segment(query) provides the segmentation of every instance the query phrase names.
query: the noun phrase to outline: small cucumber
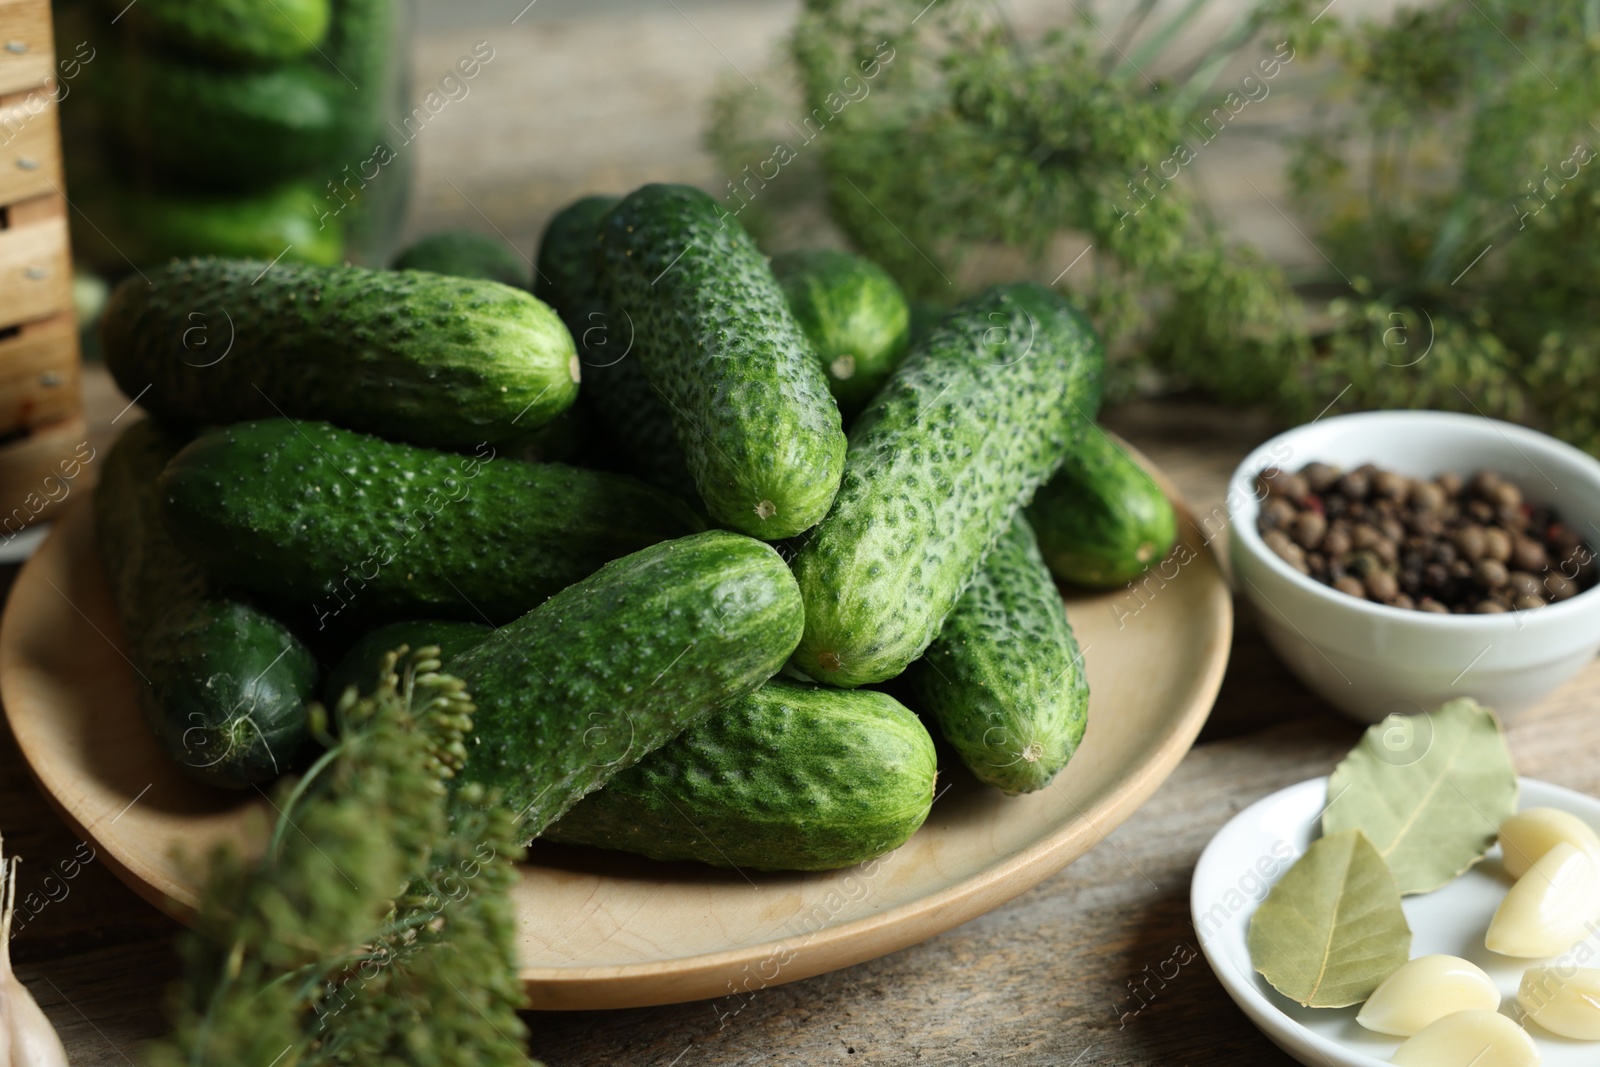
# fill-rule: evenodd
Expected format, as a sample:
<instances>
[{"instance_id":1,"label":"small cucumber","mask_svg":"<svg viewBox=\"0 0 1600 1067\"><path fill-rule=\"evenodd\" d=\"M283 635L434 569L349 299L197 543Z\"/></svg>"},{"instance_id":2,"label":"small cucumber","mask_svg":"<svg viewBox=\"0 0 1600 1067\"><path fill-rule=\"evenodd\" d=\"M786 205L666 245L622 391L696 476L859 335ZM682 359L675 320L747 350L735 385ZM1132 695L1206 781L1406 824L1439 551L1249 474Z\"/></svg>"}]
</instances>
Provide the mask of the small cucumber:
<instances>
[{"instance_id":1,"label":"small cucumber","mask_svg":"<svg viewBox=\"0 0 1600 1067\"><path fill-rule=\"evenodd\" d=\"M1070 451L1060 471L1040 489L1027 511L1047 564L1058 579L1092 587L1116 587L1136 578L1169 553L1178 539L1175 508L1160 487L1116 441L1101 431L1088 433L1080 446Z\"/></svg>"},{"instance_id":2,"label":"small cucumber","mask_svg":"<svg viewBox=\"0 0 1600 1067\"><path fill-rule=\"evenodd\" d=\"M792 562L806 603L807 625L795 665L812 680L850 687L893 678L924 651L1014 515L1083 435L1099 403L1103 351L1089 322L1059 295L1036 284L998 286L958 307L908 356L853 427L843 484L828 517L804 542Z\"/></svg>"},{"instance_id":3,"label":"small cucumber","mask_svg":"<svg viewBox=\"0 0 1600 1067\"><path fill-rule=\"evenodd\" d=\"M240 789L272 779L292 766L309 736L306 707L316 697L317 665L312 654L283 623L209 578L170 538L160 519L156 486L159 474L184 441L182 436L146 419L127 428L109 453L94 498L96 537L123 629L123 648L138 677L138 704L161 744L184 774L214 785Z\"/></svg>"},{"instance_id":4,"label":"small cucumber","mask_svg":"<svg viewBox=\"0 0 1600 1067\"><path fill-rule=\"evenodd\" d=\"M416 241L396 257L390 267L395 270L422 270L457 277L482 279L522 288L528 287L528 264L504 242L472 231L452 230L433 234Z\"/></svg>"},{"instance_id":5,"label":"small cucumber","mask_svg":"<svg viewBox=\"0 0 1600 1067\"><path fill-rule=\"evenodd\" d=\"M906 674L917 709L933 716L946 740L978 779L1013 795L1043 789L1073 756L1085 731L1089 692L1077 642L1066 617L1063 600L1042 559L1032 530L1019 515L991 552L945 622L936 640Z\"/></svg>"},{"instance_id":6,"label":"small cucumber","mask_svg":"<svg viewBox=\"0 0 1600 1067\"><path fill-rule=\"evenodd\" d=\"M911 315L903 292L885 270L864 257L832 249L812 249L775 256L771 263L797 321L815 348L827 374L828 385L846 419L853 416L866 406L906 353Z\"/></svg>"},{"instance_id":7,"label":"small cucumber","mask_svg":"<svg viewBox=\"0 0 1600 1067\"><path fill-rule=\"evenodd\" d=\"M559 313L575 340L582 365L583 384L578 403L592 413L602 463L626 471L692 503L700 499L674 430L666 403L650 385L633 350L634 332L631 321L610 313L598 293L598 240L600 220L618 203L618 197L589 195L556 213L541 236L533 291Z\"/></svg>"},{"instance_id":8,"label":"small cucumber","mask_svg":"<svg viewBox=\"0 0 1600 1067\"><path fill-rule=\"evenodd\" d=\"M572 340L556 314L528 293L498 283L432 274L203 258L181 261L124 281L114 292L101 319L100 338L106 365L124 392L158 417L200 424L279 416L330 420L339 425L413 443L465 450L517 440L568 408L577 393L578 363Z\"/></svg>"},{"instance_id":9,"label":"small cucumber","mask_svg":"<svg viewBox=\"0 0 1600 1067\"><path fill-rule=\"evenodd\" d=\"M138 4L125 6L118 0L111 0L105 6L113 15L126 15L131 26L164 42L194 51L205 58L223 63L277 63L313 52L329 30L330 0L142 0Z\"/></svg>"},{"instance_id":10,"label":"small cucumber","mask_svg":"<svg viewBox=\"0 0 1600 1067\"><path fill-rule=\"evenodd\" d=\"M852 866L898 847L921 826L932 806L937 761L932 740L918 718L890 696L870 690L844 691L772 680L748 696L716 711L581 801L542 835L545 840L619 849L662 860L692 859L715 866L768 870L824 870Z\"/></svg>"},{"instance_id":11,"label":"small cucumber","mask_svg":"<svg viewBox=\"0 0 1600 1067\"><path fill-rule=\"evenodd\" d=\"M727 531L709 531L647 548L611 563L464 652L444 660L444 671L464 680L478 709L462 780L499 790L535 837L576 802L723 705L748 695L780 669L800 637L804 611L789 567L771 546Z\"/></svg>"},{"instance_id":12,"label":"small cucumber","mask_svg":"<svg viewBox=\"0 0 1600 1067\"><path fill-rule=\"evenodd\" d=\"M430 646L440 647L442 657L453 655L481 641L493 632L491 627L480 623L436 619L394 622L365 634L348 650L329 674L323 686L324 701L329 707L336 706L345 689L353 687L362 692L369 691L382 671L385 655L404 644L413 650Z\"/></svg>"},{"instance_id":13,"label":"small cucumber","mask_svg":"<svg viewBox=\"0 0 1600 1067\"><path fill-rule=\"evenodd\" d=\"M353 618L376 619L423 615L499 623L516 617L611 560L701 527L684 503L626 476L557 465L469 457L401 444L319 423L274 419L225 426L195 440L170 463L161 481L163 515L174 536L215 574L262 593L311 604L319 625L350 607Z\"/></svg>"},{"instance_id":14,"label":"small cucumber","mask_svg":"<svg viewBox=\"0 0 1600 1067\"><path fill-rule=\"evenodd\" d=\"M651 385L663 396L701 498L715 521L770 542L798 534L822 520L837 491L846 448L839 413L814 350L796 321L769 264L743 229L706 194L689 186L656 184L634 191L605 216L601 228L602 296L611 313L632 323L634 351Z\"/></svg>"}]
</instances>

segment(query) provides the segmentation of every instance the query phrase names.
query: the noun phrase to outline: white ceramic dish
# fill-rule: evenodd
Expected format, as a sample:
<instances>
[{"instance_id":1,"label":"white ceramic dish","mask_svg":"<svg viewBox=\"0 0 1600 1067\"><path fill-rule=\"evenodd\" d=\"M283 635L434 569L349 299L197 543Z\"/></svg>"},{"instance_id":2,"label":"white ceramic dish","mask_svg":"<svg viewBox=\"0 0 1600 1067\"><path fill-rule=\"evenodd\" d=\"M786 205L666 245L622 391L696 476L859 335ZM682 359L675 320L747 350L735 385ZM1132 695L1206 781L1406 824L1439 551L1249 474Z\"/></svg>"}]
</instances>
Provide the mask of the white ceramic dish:
<instances>
[{"instance_id":1,"label":"white ceramic dish","mask_svg":"<svg viewBox=\"0 0 1600 1067\"><path fill-rule=\"evenodd\" d=\"M1356 1022L1357 1006L1343 1009L1307 1009L1278 994L1252 969L1246 940L1249 921L1259 901L1317 835L1327 789L1326 777L1303 782L1268 796L1238 814L1219 831L1201 855L1191 883L1191 911L1203 952L1229 995L1264 1034L1291 1056L1312 1067L1385 1067L1402 1040L1367 1031ZM1467 958L1488 972L1502 992L1501 1012L1516 1019L1515 995L1525 969L1557 961L1517 960L1492 953L1483 947L1483 935L1511 880L1502 872L1497 845L1487 859L1440 891L1404 898L1403 907L1413 932L1412 957L1438 953ZM1554 807L1576 814L1600 831L1600 800L1544 782L1522 778L1519 808ZM1564 1040L1530 1024L1544 1067L1591 1067L1600 1061L1600 1044ZM1600 926L1564 960L1600 966Z\"/></svg>"},{"instance_id":2,"label":"white ceramic dish","mask_svg":"<svg viewBox=\"0 0 1600 1067\"><path fill-rule=\"evenodd\" d=\"M1552 506L1594 546L1600 543L1600 461L1537 431L1477 416L1427 411L1386 411L1327 418L1286 432L1260 446L1235 470L1227 496L1230 554L1237 589L1255 608L1268 642L1301 680L1331 703L1360 721L1375 722L1394 712L1411 713L1431 710L1450 699L1469 695L1505 714L1532 704L1571 677L1600 650L1600 588L1540 609L1496 615L1441 615L1392 608L1340 593L1296 571L1266 547L1255 527L1260 500L1255 476L1271 465L1294 471L1315 460L1350 469L1367 462L1408 475L1430 477L1449 471L1467 475L1484 468L1496 470L1523 489L1529 500Z\"/></svg>"}]
</instances>

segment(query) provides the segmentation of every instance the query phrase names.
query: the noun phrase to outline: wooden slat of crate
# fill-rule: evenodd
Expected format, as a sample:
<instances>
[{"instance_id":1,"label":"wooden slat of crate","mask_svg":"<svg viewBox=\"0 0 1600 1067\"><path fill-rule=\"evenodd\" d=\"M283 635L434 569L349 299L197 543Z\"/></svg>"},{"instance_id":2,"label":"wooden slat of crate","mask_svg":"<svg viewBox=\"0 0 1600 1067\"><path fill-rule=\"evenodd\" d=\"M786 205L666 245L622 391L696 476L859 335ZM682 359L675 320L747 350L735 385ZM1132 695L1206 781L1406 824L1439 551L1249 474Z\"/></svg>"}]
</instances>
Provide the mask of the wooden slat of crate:
<instances>
[{"instance_id":1,"label":"wooden slat of crate","mask_svg":"<svg viewBox=\"0 0 1600 1067\"><path fill-rule=\"evenodd\" d=\"M0 95L45 85L53 75L55 64L49 0L0 0Z\"/></svg>"},{"instance_id":2,"label":"wooden slat of crate","mask_svg":"<svg viewBox=\"0 0 1600 1067\"><path fill-rule=\"evenodd\" d=\"M48 319L25 324L16 335L0 340L0 431L11 432L21 428L32 428L64 418L78 410L80 389L80 370L76 324L71 314L60 314Z\"/></svg>"},{"instance_id":3,"label":"wooden slat of crate","mask_svg":"<svg viewBox=\"0 0 1600 1067\"><path fill-rule=\"evenodd\" d=\"M30 202L7 209L13 217L26 220L0 231L0 329L67 312L71 306L71 282L66 221L58 198L50 197L36 203ZM46 213L44 218L29 218L35 213Z\"/></svg>"},{"instance_id":4,"label":"wooden slat of crate","mask_svg":"<svg viewBox=\"0 0 1600 1067\"><path fill-rule=\"evenodd\" d=\"M53 195L63 188L57 102L53 94L44 88L0 96L0 206L47 194Z\"/></svg>"}]
</instances>

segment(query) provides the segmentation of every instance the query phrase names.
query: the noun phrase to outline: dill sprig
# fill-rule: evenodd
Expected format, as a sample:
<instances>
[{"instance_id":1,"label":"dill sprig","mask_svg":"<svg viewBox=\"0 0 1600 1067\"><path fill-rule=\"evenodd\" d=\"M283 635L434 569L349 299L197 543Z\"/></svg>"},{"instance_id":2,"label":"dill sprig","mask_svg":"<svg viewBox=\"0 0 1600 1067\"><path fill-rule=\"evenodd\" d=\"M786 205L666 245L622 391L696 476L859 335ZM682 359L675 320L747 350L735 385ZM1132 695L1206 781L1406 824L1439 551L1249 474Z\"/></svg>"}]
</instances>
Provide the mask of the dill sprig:
<instances>
[{"instance_id":1,"label":"dill sprig","mask_svg":"<svg viewBox=\"0 0 1600 1067\"><path fill-rule=\"evenodd\" d=\"M334 710L338 739L301 779L280 783L272 802L278 814L264 855L247 859L229 845L213 852L193 930L180 941L185 972L173 998L174 1032L146 1053L152 1067L339 1065L410 1067L463 1063L527 1067L526 1030L515 1010L521 999L514 949L515 920L508 894L521 850L513 817L475 785L452 791L447 784L462 764L474 706L460 681L439 672L438 649L427 647L404 659L392 653L372 694L347 691Z\"/></svg>"}]
</instances>

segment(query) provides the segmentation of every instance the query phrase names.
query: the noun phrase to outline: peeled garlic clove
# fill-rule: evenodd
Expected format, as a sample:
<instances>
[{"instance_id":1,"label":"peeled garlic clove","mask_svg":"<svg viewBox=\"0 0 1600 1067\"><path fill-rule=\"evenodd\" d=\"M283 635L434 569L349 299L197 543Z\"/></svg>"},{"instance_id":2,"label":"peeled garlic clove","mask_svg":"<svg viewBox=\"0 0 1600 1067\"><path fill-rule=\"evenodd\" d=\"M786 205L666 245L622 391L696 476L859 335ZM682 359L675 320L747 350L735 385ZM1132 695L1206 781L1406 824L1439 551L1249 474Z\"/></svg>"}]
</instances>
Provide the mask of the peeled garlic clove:
<instances>
[{"instance_id":1,"label":"peeled garlic clove","mask_svg":"<svg viewBox=\"0 0 1600 1067\"><path fill-rule=\"evenodd\" d=\"M1513 885L1496 912L1485 938L1485 947L1500 954L1522 957L1547 957L1562 954L1583 939L1600 912L1600 863L1569 843L1559 843L1534 864L1526 874Z\"/></svg>"},{"instance_id":2,"label":"peeled garlic clove","mask_svg":"<svg viewBox=\"0 0 1600 1067\"><path fill-rule=\"evenodd\" d=\"M1600 969L1585 969L1566 966L1531 968L1524 975L1517 999L1530 1018L1544 1029L1559 1036L1582 1041L1600 1041Z\"/></svg>"},{"instance_id":3,"label":"peeled garlic clove","mask_svg":"<svg viewBox=\"0 0 1600 1067\"><path fill-rule=\"evenodd\" d=\"M1397 970L1376 989L1357 1015L1357 1021L1365 1028L1393 1036L1410 1037L1446 1015L1469 1010L1497 1010L1502 998L1492 979L1480 968L1465 959L1447 955L1430 955L1412 959Z\"/></svg>"},{"instance_id":4,"label":"peeled garlic clove","mask_svg":"<svg viewBox=\"0 0 1600 1067\"><path fill-rule=\"evenodd\" d=\"M1390 1062L1403 1067L1538 1067L1540 1054L1532 1038L1512 1020L1493 1011L1473 1010L1451 1014L1436 1021L1402 1044Z\"/></svg>"},{"instance_id":5,"label":"peeled garlic clove","mask_svg":"<svg viewBox=\"0 0 1600 1067\"><path fill-rule=\"evenodd\" d=\"M1567 842L1600 862L1600 835L1584 820L1568 812L1552 808L1532 808L1518 813L1505 820L1500 826L1499 839L1502 849L1504 870L1514 879L1520 878L1540 859L1558 844Z\"/></svg>"}]
</instances>

